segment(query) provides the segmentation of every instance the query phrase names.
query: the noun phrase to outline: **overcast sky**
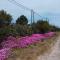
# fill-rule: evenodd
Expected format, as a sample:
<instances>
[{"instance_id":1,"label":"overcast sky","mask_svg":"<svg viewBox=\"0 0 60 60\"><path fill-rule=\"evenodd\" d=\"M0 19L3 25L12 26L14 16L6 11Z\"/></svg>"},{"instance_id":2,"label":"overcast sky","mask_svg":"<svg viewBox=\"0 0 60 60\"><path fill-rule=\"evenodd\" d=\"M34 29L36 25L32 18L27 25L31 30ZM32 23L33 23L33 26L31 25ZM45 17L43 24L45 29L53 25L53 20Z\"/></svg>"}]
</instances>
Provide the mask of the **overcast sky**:
<instances>
[{"instance_id":1,"label":"overcast sky","mask_svg":"<svg viewBox=\"0 0 60 60\"><path fill-rule=\"evenodd\" d=\"M29 8L34 10L36 12L40 14L41 16L49 18L49 22L52 24L54 24L58 26L60 26L60 0L14 0L17 2ZM11 3L7 0L0 0L0 10L3 9L5 10L12 15L14 19L18 19L16 18L22 14L26 14L29 18L30 12L26 10L25 10L22 8L18 6L13 4L14 3ZM35 15L35 17L36 17L36 16Z\"/></svg>"}]
</instances>

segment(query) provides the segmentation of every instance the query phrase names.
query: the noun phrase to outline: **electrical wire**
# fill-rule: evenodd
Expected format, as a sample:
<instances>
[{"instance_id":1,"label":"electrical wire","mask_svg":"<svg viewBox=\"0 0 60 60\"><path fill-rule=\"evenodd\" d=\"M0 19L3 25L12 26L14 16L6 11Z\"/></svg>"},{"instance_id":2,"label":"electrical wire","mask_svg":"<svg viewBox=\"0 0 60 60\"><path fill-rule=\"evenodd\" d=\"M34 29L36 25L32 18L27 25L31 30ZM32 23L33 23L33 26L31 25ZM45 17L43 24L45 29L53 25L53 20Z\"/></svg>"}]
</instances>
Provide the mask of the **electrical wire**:
<instances>
[{"instance_id":1,"label":"electrical wire","mask_svg":"<svg viewBox=\"0 0 60 60\"><path fill-rule=\"evenodd\" d=\"M9 2L14 4L20 7L21 9L22 7L25 11L25 9L31 12L32 10L33 12L33 13L38 15L38 16L42 17L43 16L39 16L41 15L39 14L33 10L28 8L21 4L20 4L14 0L8 0ZM45 16L44 19L46 19Z\"/></svg>"}]
</instances>

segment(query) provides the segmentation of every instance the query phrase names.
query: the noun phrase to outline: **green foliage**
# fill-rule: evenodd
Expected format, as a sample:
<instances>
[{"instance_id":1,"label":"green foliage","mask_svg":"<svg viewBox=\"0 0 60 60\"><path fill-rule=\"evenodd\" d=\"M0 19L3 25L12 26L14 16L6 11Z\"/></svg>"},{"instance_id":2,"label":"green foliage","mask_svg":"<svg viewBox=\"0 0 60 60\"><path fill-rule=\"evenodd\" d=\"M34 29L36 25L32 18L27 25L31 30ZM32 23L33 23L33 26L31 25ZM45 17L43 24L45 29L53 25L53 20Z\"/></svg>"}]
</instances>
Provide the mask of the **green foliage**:
<instances>
[{"instance_id":1,"label":"green foliage","mask_svg":"<svg viewBox=\"0 0 60 60\"><path fill-rule=\"evenodd\" d=\"M16 20L16 24L25 25L28 23L28 18L27 20L26 16L22 15Z\"/></svg>"},{"instance_id":2,"label":"green foliage","mask_svg":"<svg viewBox=\"0 0 60 60\"><path fill-rule=\"evenodd\" d=\"M32 26L33 33L39 33L40 31L41 30L37 29L37 23L32 23L31 28Z\"/></svg>"},{"instance_id":3,"label":"green foliage","mask_svg":"<svg viewBox=\"0 0 60 60\"><path fill-rule=\"evenodd\" d=\"M12 16L5 11L3 10L1 10L0 13L0 37L7 35L13 35L14 36L19 35L23 36L30 35L34 33L45 33L49 31L60 31L60 28L56 27L57 26L50 25L48 21L39 20L35 23L30 24L32 25L28 24L28 20L26 16L22 15L21 16L17 18L16 23L16 24L11 25L12 17Z\"/></svg>"},{"instance_id":4,"label":"green foliage","mask_svg":"<svg viewBox=\"0 0 60 60\"><path fill-rule=\"evenodd\" d=\"M30 27L28 27L27 31L27 35L29 35L33 34L33 29Z\"/></svg>"},{"instance_id":5,"label":"green foliage","mask_svg":"<svg viewBox=\"0 0 60 60\"><path fill-rule=\"evenodd\" d=\"M22 36L31 35L32 33L32 29L28 24L28 20L26 16L22 15L16 20L16 30L18 34Z\"/></svg>"},{"instance_id":6,"label":"green foliage","mask_svg":"<svg viewBox=\"0 0 60 60\"><path fill-rule=\"evenodd\" d=\"M8 30L4 28L0 28L0 43L3 41L5 36L6 36L7 31Z\"/></svg>"},{"instance_id":7,"label":"green foliage","mask_svg":"<svg viewBox=\"0 0 60 60\"><path fill-rule=\"evenodd\" d=\"M0 27L2 27L6 24L4 24L4 20L0 18Z\"/></svg>"},{"instance_id":8,"label":"green foliage","mask_svg":"<svg viewBox=\"0 0 60 60\"><path fill-rule=\"evenodd\" d=\"M11 26L7 26L3 28L0 28L0 38L1 38L8 35L9 37L9 35L16 36L17 32L16 33L16 29Z\"/></svg>"},{"instance_id":9,"label":"green foliage","mask_svg":"<svg viewBox=\"0 0 60 60\"><path fill-rule=\"evenodd\" d=\"M18 24L16 27L16 30L18 34L22 36L23 34L24 36L26 32L24 26Z\"/></svg>"},{"instance_id":10,"label":"green foliage","mask_svg":"<svg viewBox=\"0 0 60 60\"><path fill-rule=\"evenodd\" d=\"M17 24L16 26L16 30L19 35L22 36L31 35L32 34L32 30L31 27L30 27L27 25L23 25Z\"/></svg>"},{"instance_id":11,"label":"green foliage","mask_svg":"<svg viewBox=\"0 0 60 60\"><path fill-rule=\"evenodd\" d=\"M12 22L12 16L5 11L3 10L1 10L0 13L0 44L4 39L4 37L8 35L9 37L9 35L16 36L25 36L30 35L36 33L45 33L49 31L60 31L60 28L55 26L55 25L48 24L50 23L48 21L38 20L36 23L28 24L28 20L26 16L22 15L21 16L17 18L16 22L17 23L12 25L11 20Z\"/></svg>"},{"instance_id":12,"label":"green foliage","mask_svg":"<svg viewBox=\"0 0 60 60\"><path fill-rule=\"evenodd\" d=\"M9 25L10 24L12 20L12 16L9 14L7 14L7 12L3 10L1 10L0 13L0 24L1 22L0 27L2 24Z\"/></svg>"},{"instance_id":13,"label":"green foliage","mask_svg":"<svg viewBox=\"0 0 60 60\"><path fill-rule=\"evenodd\" d=\"M8 36L9 35L16 36L17 34L17 32L14 26L9 25L6 29L7 31Z\"/></svg>"},{"instance_id":14,"label":"green foliage","mask_svg":"<svg viewBox=\"0 0 60 60\"><path fill-rule=\"evenodd\" d=\"M40 33L44 33L49 31L50 28L49 25L48 21L46 21L40 20L42 21L37 21L37 29L41 30L40 31Z\"/></svg>"},{"instance_id":15,"label":"green foliage","mask_svg":"<svg viewBox=\"0 0 60 60\"><path fill-rule=\"evenodd\" d=\"M49 31L50 29L50 27L48 21L39 20L39 21L36 22L38 23L34 23L33 22L32 27L34 31L34 33L44 33Z\"/></svg>"},{"instance_id":16,"label":"green foliage","mask_svg":"<svg viewBox=\"0 0 60 60\"><path fill-rule=\"evenodd\" d=\"M51 30L49 31L60 31L60 28L54 25L50 25Z\"/></svg>"}]
</instances>

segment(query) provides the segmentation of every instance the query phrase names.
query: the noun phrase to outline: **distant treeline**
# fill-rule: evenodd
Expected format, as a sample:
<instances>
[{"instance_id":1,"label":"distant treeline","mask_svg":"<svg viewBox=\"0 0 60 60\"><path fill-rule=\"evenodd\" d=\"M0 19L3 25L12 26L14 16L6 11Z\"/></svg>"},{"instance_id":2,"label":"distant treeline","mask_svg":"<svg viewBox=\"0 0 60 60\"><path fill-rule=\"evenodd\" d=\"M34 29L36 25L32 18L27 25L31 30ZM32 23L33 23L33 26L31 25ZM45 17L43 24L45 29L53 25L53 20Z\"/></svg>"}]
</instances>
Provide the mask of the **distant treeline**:
<instances>
[{"instance_id":1,"label":"distant treeline","mask_svg":"<svg viewBox=\"0 0 60 60\"><path fill-rule=\"evenodd\" d=\"M12 24L14 23L11 23L13 19L12 16L5 11L3 10L1 10L0 13L0 38L2 38L2 37L11 35L16 36L24 36L33 34L42 33L43 34L50 31L60 31L60 28L57 27L50 24L49 23L47 20L43 21L43 19L41 20L36 21L38 22L33 22L32 24L28 24L28 20L26 16L22 15L17 18L16 23Z\"/></svg>"}]
</instances>

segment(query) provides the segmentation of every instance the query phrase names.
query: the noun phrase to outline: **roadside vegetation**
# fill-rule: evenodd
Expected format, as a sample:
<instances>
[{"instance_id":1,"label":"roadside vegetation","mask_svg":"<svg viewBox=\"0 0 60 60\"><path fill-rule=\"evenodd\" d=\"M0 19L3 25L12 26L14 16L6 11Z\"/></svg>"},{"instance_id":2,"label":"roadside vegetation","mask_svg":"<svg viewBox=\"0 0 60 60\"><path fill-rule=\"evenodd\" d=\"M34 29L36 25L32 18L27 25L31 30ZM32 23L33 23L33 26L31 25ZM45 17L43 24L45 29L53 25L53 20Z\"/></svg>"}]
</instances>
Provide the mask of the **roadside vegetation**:
<instances>
[{"instance_id":1,"label":"roadside vegetation","mask_svg":"<svg viewBox=\"0 0 60 60\"><path fill-rule=\"evenodd\" d=\"M7 59L5 60L10 60L8 59L12 60L16 58L21 58L23 60L32 60L37 56L44 53L46 50L47 52L49 48L50 50L51 44L53 44L56 40L56 38L58 34L57 32L60 31L60 28L55 26L54 24L54 26L50 24L49 23L47 20L38 20L38 21L31 24L28 24L28 20L26 16L22 15L17 18L16 23L12 23L13 18L12 17L12 16L5 11L3 10L1 10L0 13L0 47L1 51L0 52L3 54L0 54L1 57L0 58L2 60ZM8 54L10 51L12 53ZM6 54L7 51L9 52L7 53Z\"/></svg>"}]
</instances>

